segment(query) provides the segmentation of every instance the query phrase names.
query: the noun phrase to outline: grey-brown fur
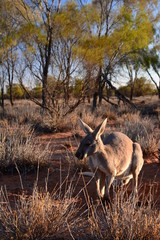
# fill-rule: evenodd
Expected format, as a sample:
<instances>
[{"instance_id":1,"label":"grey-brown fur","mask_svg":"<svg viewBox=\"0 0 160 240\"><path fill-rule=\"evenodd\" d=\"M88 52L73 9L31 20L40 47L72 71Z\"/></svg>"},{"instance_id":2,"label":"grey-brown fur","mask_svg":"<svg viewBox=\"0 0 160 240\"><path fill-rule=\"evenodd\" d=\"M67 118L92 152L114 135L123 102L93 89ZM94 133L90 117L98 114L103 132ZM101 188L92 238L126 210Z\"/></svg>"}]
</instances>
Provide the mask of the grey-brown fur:
<instances>
[{"instance_id":1,"label":"grey-brown fur","mask_svg":"<svg viewBox=\"0 0 160 240\"><path fill-rule=\"evenodd\" d=\"M103 198L109 198L109 190L115 178L122 179L124 184L127 184L132 178L133 184L133 191L134 195L137 195L138 177L144 163L143 156L141 148L139 144L134 142L124 134L120 132L114 132L108 135L103 137L103 142L101 136L105 129L107 119L105 119L94 131L86 124L81 120L80 121L82 128L86 134L85 138L81 142L79 147L76 153L77 158L82 159L89 156L88 165L92 172L95 172L95 177L98 195ZM107 175L107 179L106 190L105 185L106 177Z\"/></svg>"}]
</instances>

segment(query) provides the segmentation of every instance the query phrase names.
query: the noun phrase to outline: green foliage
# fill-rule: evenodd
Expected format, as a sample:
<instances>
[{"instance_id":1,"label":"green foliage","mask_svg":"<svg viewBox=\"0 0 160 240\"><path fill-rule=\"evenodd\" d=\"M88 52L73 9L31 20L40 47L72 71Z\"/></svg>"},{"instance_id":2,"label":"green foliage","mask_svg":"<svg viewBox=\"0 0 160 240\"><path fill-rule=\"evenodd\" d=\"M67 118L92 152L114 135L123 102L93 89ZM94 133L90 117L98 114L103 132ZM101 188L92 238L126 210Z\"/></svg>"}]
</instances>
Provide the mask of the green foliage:
<instances>
[{"instance_id":1,"label":"green foliage","mask_svg":"<svg viewBox=\"0 0 160 240\"><path fill-rule=\"evenodd\" d=\"M99 26L100 17L100 13L97 9L97 5L93 5L92 8L87 5L87 6L83 8L83 11L89 12L91 17L91 21L85 18L87 26L90 22L90 29L92 29L92 25L94 22L94 33L86 35L77 51L81 55L85 55L85 58L89 63L98 65L103 66L105 60L107 59L112 62L114 59L118 63L123 58L132 52L132 53L140 49L147 47L152 39L154 31L153 30L153 26L149 19L146 9L142 9L141 6L137 4L137 8L133 11L124 5L121 5L121 7L117 7L116 12L116 17L111 20L117 22L113 27L108 34L103 34L106 32L101 32L101 35L98 36L98 32L95 32L96 26ZM88 9L92 9L92 11L95 15L94 18ZM106 28L104 20L102 28Z\"/></svg>"},{"instance_id":2,"label":"green foliage","mask_svg":"<svg viewBox=\"0 0 160 240\"><path fill-rule=\"evenodd\" d=\"M39 98L39 100L42 96L42 86L37 86L32 89L32 94L35 98Z\"/></svg>"},{"instance_id":3,"label":"green foliage","mask_svg":"<svg viewBox=\"0 0 160 240\"><path fill-rule=\"evenodd\" d=\"M80 25L82 24L81 20L82 20L79 9L78 8L77 4L76 4L73 2L68 2L62 9L60 13L54 15L54 20L56 28L57 29L59 34L65 38L72 38L72 35L80 34L81 33L77 31L79 31L81 27Z\"/></svg>"},{"instance_id":4,"label":"green foliage","mask_svg":"<svg viewBox=\"0 0 160 240\"><path fill-rule=\"evenodd\" d=\"M160 67L160 60L158 52L157 54L157 49L155 48L150 49L152 50L145 50L141 51L141 61L142 67L145 69L149 69L152 65L153 70L156 72L158 72L158 70Z\"/></svg>"},{"instance_id":5,"label":"green foliage","mask_svg":"<svg viewBox=\"0 0 160 240\"><path fill-rule=\"evenodd\" d=\"M74 96L77 97L81 96L82 88L83 90L83 85L84 83L82 79L76 79L75 82L75 84L72 91L73 91Z\"/></svg>"},{"instance_id":6,"label":"green foliage","mask_svg":"<svg viewBox=\"0 0 160 240\"><path fill-rule=\"evenodd\" d=\"M141 78L138 79L138 77L135 81L134 90L134 95L137 96L151 95L155 93L155 89L153 83L152 85L151 81L144 79L146 78L141 77Z\"/></svg>"},{"instance_id":7,"label":"green foliage","mask_svg":"<svg viewBox=\"0 0 160 240\"><path fill-rule=\"evenodd\" d=\"M56 35L54 41L54 46L55 46L54 50L55 54L55 58L57 58L57 62L59 63L61 69L60 72L62 69L63 68L65 72L67 67L67 61L76 61L77 55L77 48L79 48L79 44L82 39L86 33L85 31L84 33L84 20L80 10L75 2L68 2L62 8L60 12L61 13L55 13L54 15L55 33Z\"/></svg>"},{"instance_id":8,"label":"green foliage","mask_svg":"<svg viewBox=\"0 0 160 240\"><path fill-rule=\"evenodd\" d=\"M131 87L129 86L120 86L119 89L120 93L121 93L126 96L129 97L130 97Z\"/></svg>"},{"instance_id":9,"label":"green foliage","mask_svg":"<svg viewBox=\"0 0 160 240\"><path fill-rule=\"evenodd\" d=\"M13 84L12 87L12 95L14 99L22 99L26 97L26 96L23 90L19 84ZM6 97L9 98L9 93L10 95L9 90L10 92L9 87L9 86L7 86Z\"/></svg>"},{"instance_id":10,"label":"green foliage","mask_svg":"<svg viewBox=\"0 0 160 240\"><path fill-rule=\"evenodd\" d=\"M134 83L134 88L133 95L136 97L148 95L152 95L157 93L155 88L153 84L152 85L151 81L145 79L147 78L141 77L141 78L137 78ZM131 92L131 86L130 82L125 86L121 86L119 89L120 92L126 96L129 97Z\"/></svg>"},{"instance_id":11,"label":"green foliage","mask_svg":"<svg viewBox=\"0 0 160 240\"><path fill-rule=\"evenodd\" d=\"M117 47L121 45L121 51L120 49L121 54L125 54L128 52L132 52L134 51L148 46L149 43L153 36L153 32L152 23L150 22L146 12L142 11L133 12L129 12L127 11L129 10L124 7L122 7L120 15L120 23L110 37L111 39L111 44L117 45Z\"/></svg>"}]
</instances>

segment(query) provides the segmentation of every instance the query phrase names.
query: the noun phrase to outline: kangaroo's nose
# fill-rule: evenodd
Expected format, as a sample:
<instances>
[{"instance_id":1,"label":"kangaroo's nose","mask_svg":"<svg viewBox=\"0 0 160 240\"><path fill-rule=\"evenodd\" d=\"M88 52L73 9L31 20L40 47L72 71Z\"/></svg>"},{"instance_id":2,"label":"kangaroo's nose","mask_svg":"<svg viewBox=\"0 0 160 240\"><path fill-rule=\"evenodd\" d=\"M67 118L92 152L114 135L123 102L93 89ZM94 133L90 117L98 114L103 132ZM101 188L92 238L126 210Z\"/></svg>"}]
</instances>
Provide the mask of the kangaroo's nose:
<instances>
[{"instance_id":1,"label":"kangaroo's nose","mask_svg":"<svg viewBox=\"0 0 160 240\"><path fill-rule=\"evenodd\" d=\"M76 152L75 155L78 159L80 157L80 153L78 152Z\"/></svg>"},{"instance_id":2,"label":"kangaroo's nose","mask_svg":"<svg viewBox=\"0 0 160 240\"><path fill-rule=\"evenodd\" d=\"M78 159L82 159L83 158L82 153L77 151L75 155Z\"/></svg>"}]
</instances>

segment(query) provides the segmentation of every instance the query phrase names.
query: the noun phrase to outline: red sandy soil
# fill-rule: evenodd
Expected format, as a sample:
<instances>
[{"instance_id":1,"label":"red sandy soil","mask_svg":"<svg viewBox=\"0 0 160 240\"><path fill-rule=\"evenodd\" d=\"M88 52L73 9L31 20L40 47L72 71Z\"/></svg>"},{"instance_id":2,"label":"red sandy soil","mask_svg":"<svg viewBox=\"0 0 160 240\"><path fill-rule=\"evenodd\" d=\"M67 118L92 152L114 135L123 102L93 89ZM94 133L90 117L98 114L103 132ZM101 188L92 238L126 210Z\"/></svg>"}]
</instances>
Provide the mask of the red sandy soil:
<instances>
[{"instance_id":1,"label":"red sandy soil","mask_svg":"<svg viewBox=\"0 0 160 240\"><path fill-rule=\"evenodd\" d=\"M70 172L69 169L69 165L67 159L72 158L73 160L73 154L77 148L77 144L75 140L75 136L70 132L65 133L57 133L45 135L40 136L40 139L44 145L50 142L53 150L53 158L51 161L51 165L49 169L44 168L40 169L38 177L38 185L39 189L46 189L50 192L52 192L54 188L59 186L62 181L67 177L69 172L68 184L71 182L75 188L73 195L74 197L84 186L84 180L86 184L90 182L87 186L87 190L89 195L95 200L96 198L96 189L95 185L94 180L90 181L92 179L86 176L82 178L75 169L71 168ZM157 159L152 157L152 158L145 159L145 163L139 177L140 183L140 191L144 191L144 188L147 195L151 185L154 192L154 201L156 201L156 206L160 209L160 164ZM14 202L18 195L22 193L22 190L20 182L20 177L17 172L12 173L0 174L0 180L1 186L5 186L10 197L11 204ZM37 174L37 170L33 170L26 173L21 173L22 180L25 193L27 196L32 194L33 188L36 180ZM82 190L81 193L78 195L79 201L86 201ZM131 184L130 184L128 190L131 191ZM77 139L79 142L79 134L77 134ZM63 185L62 190L67 186ZM82 135L82 131L78 133Z\"/></svg>"}]
</instances>

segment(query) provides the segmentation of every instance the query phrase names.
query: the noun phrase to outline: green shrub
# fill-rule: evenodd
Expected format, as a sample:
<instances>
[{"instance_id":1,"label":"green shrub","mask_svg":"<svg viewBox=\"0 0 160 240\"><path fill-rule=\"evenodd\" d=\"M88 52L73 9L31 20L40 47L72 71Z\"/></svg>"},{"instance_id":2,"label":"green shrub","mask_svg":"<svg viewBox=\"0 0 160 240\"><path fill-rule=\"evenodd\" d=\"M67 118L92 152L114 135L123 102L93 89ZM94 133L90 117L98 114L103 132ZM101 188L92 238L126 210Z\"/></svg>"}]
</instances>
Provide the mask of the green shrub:
<instances>
[{"instance_id":1,"label":"green shrub","mask_svg":"<svg viewBox=\"0 0 160 240\"><path fill-rule=\"evenodd\" d=\"M156 94L156 90L154 84L150 83L152 82L143 77L140 78L138 78L134 81L133 86L134 84L133 89L133 96L136 97L148 95L152 95ZM129 81L128 84L125 86L121 86L119 89L120 92L125 95L125 96L130 97L132 84Z\"/></svg>"},{"instance_id":2,"label":"green shrub","mask_svg":"<svg viewBox=\"0 0 160 240\"><path fill-rule=\"evenodd\" d=\"M22 88L19 84L13 84L12 87L12 93L13 99L22 99L26 97L26 95ZM7 90L5 95L8 99L9 97L9 86L7 86Z\"/></svg>"},{"instance_id":3,"label":"green shrub","mask_svg":"<svg viewBox=\"0 0 160 240\"><path fill-rule=\"evenodd\" d=\"M42 96L42 86L36 86L36 87L32 89L32 91L33 97L38 98L40 99Z\"/></svg>"}]
</instances>

